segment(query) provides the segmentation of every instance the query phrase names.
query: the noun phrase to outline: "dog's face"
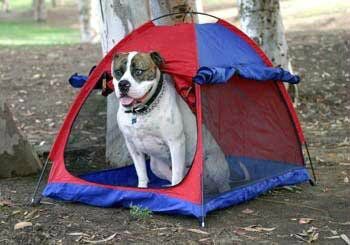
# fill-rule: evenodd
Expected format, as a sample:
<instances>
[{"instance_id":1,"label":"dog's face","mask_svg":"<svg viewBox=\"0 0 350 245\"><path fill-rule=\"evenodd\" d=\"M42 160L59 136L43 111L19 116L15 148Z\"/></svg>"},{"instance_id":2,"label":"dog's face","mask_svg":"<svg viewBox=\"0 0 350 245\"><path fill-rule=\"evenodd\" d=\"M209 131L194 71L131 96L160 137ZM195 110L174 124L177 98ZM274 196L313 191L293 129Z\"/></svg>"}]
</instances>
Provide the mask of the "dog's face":
<instances>
[{"instance_id":1,"label":"dog's face","mask_svg":"<svg viewBox=\"0 0 350 245\"><path fill-rule=\"evenodd\" d=\"M111 70L113 78L113 83L116 95L119 99L121 105L125 107L133 107L137 105L146 103L152 96L156 89L161 76L160 67L163 63L163 60L157 52L146 53L134 52L124 53L116 54L113 59Z\"/></svg>"}]
</instances>

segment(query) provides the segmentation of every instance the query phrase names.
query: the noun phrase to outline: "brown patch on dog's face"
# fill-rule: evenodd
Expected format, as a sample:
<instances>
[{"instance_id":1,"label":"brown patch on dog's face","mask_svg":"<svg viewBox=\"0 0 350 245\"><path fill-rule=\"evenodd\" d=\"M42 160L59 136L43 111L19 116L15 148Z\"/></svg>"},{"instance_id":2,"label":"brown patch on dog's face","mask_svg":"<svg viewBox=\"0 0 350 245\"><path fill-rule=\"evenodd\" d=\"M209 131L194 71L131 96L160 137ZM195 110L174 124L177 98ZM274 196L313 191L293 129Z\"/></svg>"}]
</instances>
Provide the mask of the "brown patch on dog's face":
<instances>
[{"instance_id":1,"label":"brown patch on dog's face","mask_svg":"<svg viewBox=\"0 0 350 245\"><path fill-rule=\"evenodd\" d=\"M116 54L113 58L113 68L112 73L113 77L117 79L117 80L121 80L120 79L123 75L127 69L127 67L128 53L119 53L121 54Z\"/></svg>"},{"instance_id":2,"label":"brown patch on dog's face","mask_svg":"<svg viewBox=\"0 0 350 245\"><path fill-rule=\"evenodd\" d=\"M133 77L137 82L148 81L155 79L157 75L157 71L158 67L154 60L152 59L151 54L147 53L138 53L132 58L131 63L130 70Z\"/></svg>"}]
</instances>

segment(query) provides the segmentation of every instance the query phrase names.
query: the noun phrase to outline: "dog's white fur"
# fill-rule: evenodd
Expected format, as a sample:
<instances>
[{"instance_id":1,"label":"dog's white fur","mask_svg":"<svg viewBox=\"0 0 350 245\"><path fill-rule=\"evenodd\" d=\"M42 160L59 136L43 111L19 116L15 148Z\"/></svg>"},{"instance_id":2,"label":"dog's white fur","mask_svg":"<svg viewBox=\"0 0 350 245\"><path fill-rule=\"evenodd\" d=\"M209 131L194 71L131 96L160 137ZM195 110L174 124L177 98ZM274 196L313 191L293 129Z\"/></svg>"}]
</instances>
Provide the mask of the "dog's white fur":
<instances>
[{"instance_id":1,"label":"dog's white fur","mask_svg":"<svg viewBox=\"0 0 350 245\"><path fill-rule=\"evenodd\" d=\"M173 85L168 79L164 79L163 87L164 91L156 107L146 114L142 115L136 114L137 123L132 123L133 117L132 113L124 113L128 109L120 104L117 117L119 127L124 136L126 144L135 166L138 178L138 187L146 188L149 181L147 174L146 167L145 154L150 156L151 171L159 177L170 181L171 185L175 185L182 181L191 164L196 151L197 137L197 130L195 117L185 102L177 93ZM214 139L206 128L204 127L203 133L205 153L205 157L207 164L205 164L206 180L213 183L203 183L208 186L214 185L221 191L229 190L229 169L224 155ZM131 52L128 54L127 69L120 79L113 78L113 82L116 96L120 99L120 93L118 83L122 80L128 80L130 85L128 96L134 98L141 98L151 89L150 93L146 97L146 101L154 92L160 79L160 72L158 68L155 80L138 82L134 79L130 71L130 64L132 59L138 52Z\"/></svg>"}]
</instances>

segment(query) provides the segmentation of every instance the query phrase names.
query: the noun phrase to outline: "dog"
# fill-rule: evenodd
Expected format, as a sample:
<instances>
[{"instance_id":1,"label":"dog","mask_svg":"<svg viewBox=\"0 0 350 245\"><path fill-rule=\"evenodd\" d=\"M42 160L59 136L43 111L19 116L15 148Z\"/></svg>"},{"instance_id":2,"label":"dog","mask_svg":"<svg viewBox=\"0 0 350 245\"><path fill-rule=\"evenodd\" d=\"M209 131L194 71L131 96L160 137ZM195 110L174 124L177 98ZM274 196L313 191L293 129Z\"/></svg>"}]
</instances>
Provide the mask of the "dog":
<instances>
[{"instance_id":1,"label":"dog","mask_svg":"<svg viewBox=\"0 0 350 245\"><path fill-rule=\"evenodd\" d=\"M120 104L117 114L118 125L124 137L127 148L134 163L138 179L138 187L147 189L149 181L146 168L146 156L150 156L150 166L153 173L158 177L169 181L172 186L179 184L183 179L191 165L196 151L197 137L197 128L195 116L182 98L177 93L170 78L161 72L160 67L164 64L164 60L158 52L143 53L134 51L127 53L119 53L114 56L111 67L111 72L113 79L114 90ZM205 160L209 163L205 165L205 172L207 176L204 176L206 189L217 189L221 192L229 190L229 168L222 151L208 130L204 126L203 135L205 142Z\"/></svg>"}]
</instances>

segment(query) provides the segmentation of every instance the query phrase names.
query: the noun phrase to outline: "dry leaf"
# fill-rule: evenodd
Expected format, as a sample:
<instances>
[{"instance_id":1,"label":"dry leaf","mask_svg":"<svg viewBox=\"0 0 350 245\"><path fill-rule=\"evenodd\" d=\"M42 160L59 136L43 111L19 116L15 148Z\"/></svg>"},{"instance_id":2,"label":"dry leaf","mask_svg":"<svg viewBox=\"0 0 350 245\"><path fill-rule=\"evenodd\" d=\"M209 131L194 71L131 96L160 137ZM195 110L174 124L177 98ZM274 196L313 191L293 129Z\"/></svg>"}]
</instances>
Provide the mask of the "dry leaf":
<instances>
[{"instance_id":1,"label":"dry leaf","mask_svg":"<svg viewBox=\"0 0 350 245\"><path fill-rule=\"evenodd\" d=\"M209 240L211 238L209 237L207 238L203 238L197 241L201 242L205 242Z\"/></svg>"},{"instance_id":2,"label":"dry leaf","mask_svg":"<svg viewBox=\"0 0 350 245\"><path fill-rule=\"evenodd\" d=\"M328 237L324 237L327 239L338 239L342 237L339 236L332 236Z\"/></svg>"},{"instance_id":3,"label":"dry leaf","mask_svg":"<svg viewBox=\"0 0 350 245\"><path fill-rule=\"evenodd\" d=\"M263 227L260 225L250 225L252 226L243 227L239 227L242 229L246 231L257 232L267 231L268 232L272 231L276 229L276 227L269 228Z\"/></svg>"},{"instance_id":4,"label":"dry leaf","mask_svg":"<svg viewBox=\"0 0 350 245\"><path fill-rule=\"evenodd\" d=\"M350 239L346 236L348 235L342 234L341 233L340 238L348 245L350 245Z\"/></svg>"},{"instance_id":5,"label":"dry leaf","mask_svg":"<svg viewBox=\"0 0 350 245\"><path fill-rule=\"evenodd\" d=\"M311 223L314 219L308 218L300 218L298 223L301 224L307 224Z\"/></svg>"},{"instance_id":6,"label":"dry leaf","mask_svg":"<svg viewBox=\"0 0 350 245\"><path fill-rule=\"evenodd\" d=\"M293 236L308 243L311 243L315 241L319 238L319 232L317 232L317 228L312 226L306 231L304 229L301 233L293 234L291 235Z\"/></svg>"},{"instance_id":7,"label":"dry leaf","mask_svg":"<svg viewBox=\"0 0 350 245\"><path fill-rule=\"evenodd\" d=\"M67 235L72 236L90 236L88 234L81 232L70 232L72 233L68 233Z\"/></svg>"},{"instance_id":8,"label":"dry leaf","mask_svg":"<svg viewBox=\"0 0 350 245\"><path fill-rule=\"evenodd\" d=\"M15 206L13 202L9 200L0 200L0 206L6 206L11 207Z\"/></svg>"},{"instance_id":9,"label":"dry leaf","mask_svg":"<svg viewBox=\"0 0 350 245\"><path fill-rule=\"evenodd\" d=\"M23 228L32 226L32 223L30 222L20 222L16 224L15 223L14 230L22 229Z\"/></svg>"},{"instance_id":10,"label":"dry leaf","mask_svg":"<svg viewBox=\"0 0 350 245\"><path fill-rule=\"evenodd\" d=\"M203 231L199 229L185 229L188 231L199 234L207 235L211 234L210 233Z\"/></svg>"},{"instance_id":11,"label":"dry leaf","mask_svg":"<svg viewBox=\"0 0 350 245\"><path fill-rule=\"evenodd\" d=\"M247 208L243 210L242 213L246 214L250 214L254 213L254 210Z\"/></svg>"},{"instance_id":12,"label":"dry leaf","mask_svg":"<svg viewBox=\"0 0 350 245\"><path fill-rule=\"evenodd\" d=\"M32 218L38 211L39 210L34 210L29 213L25 215L25 219L27 220Z\"/></svg>"},{"instance_id":13,"label":"dry leaf","mask_svg":"<svg viewBox=\"0 0 350 245\"><path fill-rule=\"evenodd\" d=\"M82 239L83 242L88 243L95 244L106 243L106 242L111 240L118 234L116 233L115 233L110 236L104 239L98 240L92 240Z\"/></svg>"},{"instance_id":14,"label":"dry leaf","mask_svg":"<svg viewBox=\"0 0 350 245\"><path fill-rule=\"evenodd\" d=\"M54 203L46 201L41 201L40 204L50 205L54 205Z\"/></svg>"},{"instance_id":15,"label":"dry leaf","mask_svg":"<svg viewBox=\"0 0 350 245\"><path fill-rule=\"evenodd\" d=\"M319 236L319 233L318 232L314 232L310 234L308 242L311 243L317 240Z\"/></svg>"}]
</instances>

